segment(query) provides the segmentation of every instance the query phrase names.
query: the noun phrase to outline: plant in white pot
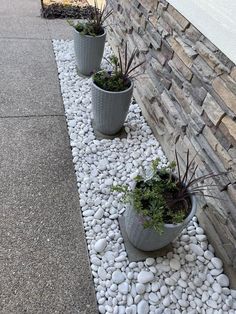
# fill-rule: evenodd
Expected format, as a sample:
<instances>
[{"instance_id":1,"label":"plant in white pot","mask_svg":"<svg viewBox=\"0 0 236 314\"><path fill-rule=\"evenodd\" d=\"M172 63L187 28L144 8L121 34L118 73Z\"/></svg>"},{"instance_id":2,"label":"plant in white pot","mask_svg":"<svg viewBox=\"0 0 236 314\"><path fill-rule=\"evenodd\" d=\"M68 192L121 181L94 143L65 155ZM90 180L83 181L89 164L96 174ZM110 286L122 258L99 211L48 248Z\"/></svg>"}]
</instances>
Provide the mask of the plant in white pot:
<instances>
[{"instance_id":1,"label":"plant in white pot","mask_svg":"<svg viewBox=\"0 0 236 314\"><path fill-rule=\"evenodd\" d=\"M223 174L216 174L210 173L201 177L195 178L197 165L190 174L190 169L193 164L193 159L189 162L189 152L188 150L185 172L181 177L179 162L177 152L176 155L176 164L174 161L167 166L159 167L159 160L155 160L152 164L151 170L142 174L137 176L134 189L130 190L127 186L114 186L113 190L119 192L124 193L124 202L128 204L125 214L125 226L128 238L133 245L139 249L145 251L153 251L164 247L173 241L181 232L185 228L196 212L197 207L196 200L196 195L203 192L205 187L209 187L209 185L196 185L204 180ZM177 165L177 174L173 173ZM203 194L206 196L212 196Z\"/></svg>"},{"instance_id":2,"label":"plant in white pot","mask_svg":"<svg viewBox=\"0 0 236 314\"><path fill-rule=\"evenodd\" d=\"M95 130L104 135L113 136L118 135L125 121L127 115L133 92L133 83L132 81L138 74L134 72L137 68L141 66L144 62L133 65L133 63L137 53L137 49L134 49L128 58L128 49L126 43L124 54L124 59L122 60L120 48L118 52L119 59L115 55L111 56L109 62L112 66L112 71L103 70L94 74L92 80L92 108L94 121L93 122L93 126Z\"/></svg>"},{"instance_id":3,"label":"plant in white pot","mask_svg":"<svg viewBox=\"0 0 236 314\"><path fill-rule=\"evenodd\" d=\"M104 27L104 23L107 19L112 13L112 10L107 10L107 7L105 6L101 9L98 8L97 1L94 1L94 9L88 17L87 20L80 20L76 23L68 21L70 25L74 27L74 48L78 72L86 76L89 76L99 70L104 51L105 42L106 38L106 32Z\"/></svg>"}]
</instances>

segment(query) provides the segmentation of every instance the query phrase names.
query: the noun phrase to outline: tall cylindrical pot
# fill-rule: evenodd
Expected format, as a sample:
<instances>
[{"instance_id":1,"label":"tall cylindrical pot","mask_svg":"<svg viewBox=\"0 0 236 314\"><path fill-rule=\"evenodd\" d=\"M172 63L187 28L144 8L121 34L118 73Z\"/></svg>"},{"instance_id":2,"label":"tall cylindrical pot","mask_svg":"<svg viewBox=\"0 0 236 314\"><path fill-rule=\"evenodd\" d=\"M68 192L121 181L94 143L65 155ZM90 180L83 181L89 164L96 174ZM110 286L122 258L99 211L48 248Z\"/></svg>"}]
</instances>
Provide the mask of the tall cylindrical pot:
<instances>
[{"instance_id":1,"label":"tall cylindrical pot","mask_svg":"<svg viewBox=\"0 0 236 314\"><path fill-rule=\"evenodd\" d=\"M113 135L118 133L121 129L125 121L127 115L131 100L133 92L133 85L132 81L129 88L123 91L117 92L107 91L102 89L92 82L92 108L94 120L94 128L101 133L107 135Z\"/></svg>"},{"instance_id":2,"label":"tall cylindrical pot","mask_svg":"<svg viewBox=\"0 0 236 314\"><path fill-rule=\"evenodd\" d=\"M136 212L132 205L129 205L125 213L125 226L128 238L133 245L137 248L143 251L153 251L157 250L166 246L176 239L194 216L196 212L197 207L196 202L196 198L191 194L191 201L192 205L191 210L188 216L182 223L176 224L165 224L164 226L163 233L160 234L152 228L144 228L143 225L144 218Z\"/></svg>"},{"instance_id":3,"label":"tall cylindrical pot","mask_svg":"<svg viewBox=\"0 0 236 314\"><path fill-rule=\"evenodd\" d=\"M91 75L99 70L104 51L105 42L106 36L106 32L104 31L103 35L95 36L83 35L74 28L74 48L77 66L80 73L87 76Z\"/></svg>"}]
</instances>

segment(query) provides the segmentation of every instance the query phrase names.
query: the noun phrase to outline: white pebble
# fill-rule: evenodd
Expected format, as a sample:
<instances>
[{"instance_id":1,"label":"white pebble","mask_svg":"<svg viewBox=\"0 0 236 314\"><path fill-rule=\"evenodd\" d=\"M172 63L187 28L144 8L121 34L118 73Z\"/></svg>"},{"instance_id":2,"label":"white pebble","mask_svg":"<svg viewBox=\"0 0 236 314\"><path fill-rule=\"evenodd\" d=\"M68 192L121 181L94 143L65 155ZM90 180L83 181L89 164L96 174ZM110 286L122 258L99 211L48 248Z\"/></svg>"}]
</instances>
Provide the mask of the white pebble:
<instances>
[{"instance_id":1,"label":"white pebble","mask_svg":"<svg viewBox=\"0 0 236 314\"><path fill-rule=\"evenodd\" d=\"M138 275L138 282L144 284L150 282L154 279L154 276L152 272L145 271L141 271Z\"/></svg>"},{"instance_id":2,"label":"white pebble","mask_svg":"<svg viewBox=\"0 0 236 314\"><path fill-rule=\"evenodd\" d=\"M117 271L114 271L112 275L112 279L113 283L118 284L119 284L125 280L125 276L124 275L120 270L115 270Z\"/></svg>"},{"instance_id":3,"label":"white pebble","mask_svg":"<svg viewBox=\"0 0 236 314\"><path fill-rule=\"evenodd\" d=\"M97 253L99 253L103 252L107 244L106 239L100 239L95 243L94 248Z\"/></svg>"}]
</instances>

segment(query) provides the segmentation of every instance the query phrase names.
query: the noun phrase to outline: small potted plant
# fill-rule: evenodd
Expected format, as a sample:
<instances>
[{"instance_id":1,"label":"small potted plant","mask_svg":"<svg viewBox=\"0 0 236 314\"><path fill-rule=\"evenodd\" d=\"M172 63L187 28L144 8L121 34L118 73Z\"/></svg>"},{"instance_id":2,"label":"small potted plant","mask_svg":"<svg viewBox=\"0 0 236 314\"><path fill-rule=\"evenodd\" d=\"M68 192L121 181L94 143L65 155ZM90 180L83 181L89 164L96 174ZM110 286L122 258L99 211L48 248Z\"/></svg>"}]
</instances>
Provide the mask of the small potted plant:
<instances>
[{"instance_id":1,"label":"small potted plant","mask_svg":"<svg viewBox=\"0 0 236 314\"><path fill-rule=\"evenodd\" d=\"M197 208L195 196L203 191L206 185L196 185L204 180L223 174L215 174L211 173L194 179L197 169L197 165L190 175L190 169L193 163L193 158L189 163L189 152L188 150L186 168L183 176L181 177L178 156L176 152L176 164L174 161L167 166L159 168L159 160L155 160L152 164L151 170L142 174L137 176L134 189L129 191L128 186L114 186L113 190L124 193L124 202L129 204L125 213L125 226L128 238L133 245L139 249L145 251L153 251L164 247L173 241L187 225L195 214ZM177 165L177 176L174 172Z\"/></svg>"},{"instance_id":2,"label":"small potted plant","mask_svg":"<svg viewBox=\"0 0 236 314\"><path fill-rule=\"evenodd\" d=\"M123 63L122 60L120 48L117 53L119 57L111 56L109 62L112 66L112 71L103 70L94 74L92 80L92 108L94 121L93 122L93 126L95 130L104 135L114 136L118 134L122 127L126 118L133 93L133 84L132 79L137 75L134 71L145 62L142 62L133 66L132 65L137 53L137 49L134 49L131 54L130 58L128 58L128 49L126 43Z\"/></svg>"},{"instance_id":3,"label":"small potted plant","mask_svg":"<svg viewBox=\"0 0 236 314\"><path fill-rule=\"evenodd\" d=\"M75 55L78 71L85 76L89 76L99 70L104 50L106 36L106 32L104 27L104 23L107 19L112 13L112 10L108 11L105 5L102 9L98 9L97 0L94 3L94 9L88 16L87 20L80 20L76 23L68 21L70 25L74 27L74 47Z\"/></svg>"}]
</instances>

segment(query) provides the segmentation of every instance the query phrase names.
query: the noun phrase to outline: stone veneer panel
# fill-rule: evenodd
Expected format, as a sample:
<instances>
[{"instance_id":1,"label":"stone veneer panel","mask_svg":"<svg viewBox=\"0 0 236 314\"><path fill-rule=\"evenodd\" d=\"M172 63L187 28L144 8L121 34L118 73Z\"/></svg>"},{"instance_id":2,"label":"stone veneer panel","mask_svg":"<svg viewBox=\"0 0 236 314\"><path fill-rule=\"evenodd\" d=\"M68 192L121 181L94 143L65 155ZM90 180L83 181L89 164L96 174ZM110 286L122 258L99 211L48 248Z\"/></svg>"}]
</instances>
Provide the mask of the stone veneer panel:
<instances>
[{"instance_id":1,"label":"stone veneer panel","mask_svg":"<svg viewBox=\"0 0 236 314\"><path fill-rule=\"evenodd\" d=\"M174 160L174 146L181 156L181 162L183 168L186 149L189 149L192 157L197 153L198 175L213 171L215 172L228 171L227 177L217 178L216 184L220 183L219 189L215 193L222 199L209 198L200 200L198 217L217 253L224 261L225 270L230 277L232 286L236 287L236 68L235 64L231 61L186 19L165 0L108 0L109 7L113 8L115 13L109 21L108 34L109 41L115 51L127 41L130 52L135 47L139 49L138 61L146 60L145 67L145 74L136 79L134 96L141 106L145 116L168 157ZM213 194L210 189L207 194Z\"/></svg>"}]
</instances>

